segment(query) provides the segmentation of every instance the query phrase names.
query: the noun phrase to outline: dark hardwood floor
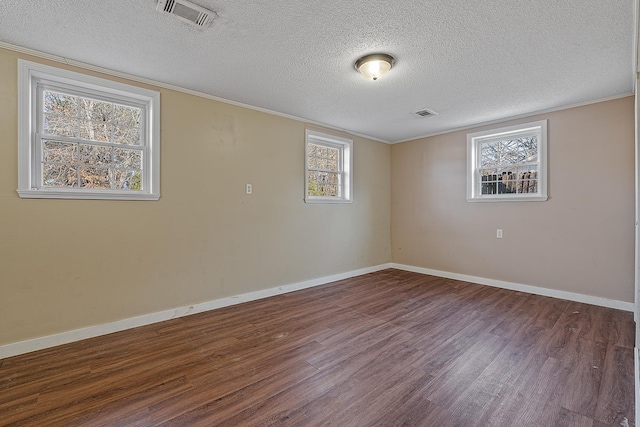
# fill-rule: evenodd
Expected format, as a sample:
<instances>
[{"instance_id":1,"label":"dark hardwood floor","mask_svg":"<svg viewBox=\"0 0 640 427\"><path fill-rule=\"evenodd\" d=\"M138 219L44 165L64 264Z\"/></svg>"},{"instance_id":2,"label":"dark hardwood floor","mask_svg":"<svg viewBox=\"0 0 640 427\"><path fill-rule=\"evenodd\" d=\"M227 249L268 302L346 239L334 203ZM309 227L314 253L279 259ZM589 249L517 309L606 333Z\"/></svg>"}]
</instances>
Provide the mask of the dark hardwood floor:
<instances>
[{"instance_id":1,"label":"dark hardwood floor","mask_svg":"<svg viewBox=\"0 0 640 427\"><path fill-rule=\"evenodd\" d=\"M634 426L634 390L633 367L634 327L632 313L396 270L386 270L327 285L182 318L6 359L0 361L0 425L30 426L320 426L620 426L626 417L630 426Z\"/></svg>"}]
</instances>

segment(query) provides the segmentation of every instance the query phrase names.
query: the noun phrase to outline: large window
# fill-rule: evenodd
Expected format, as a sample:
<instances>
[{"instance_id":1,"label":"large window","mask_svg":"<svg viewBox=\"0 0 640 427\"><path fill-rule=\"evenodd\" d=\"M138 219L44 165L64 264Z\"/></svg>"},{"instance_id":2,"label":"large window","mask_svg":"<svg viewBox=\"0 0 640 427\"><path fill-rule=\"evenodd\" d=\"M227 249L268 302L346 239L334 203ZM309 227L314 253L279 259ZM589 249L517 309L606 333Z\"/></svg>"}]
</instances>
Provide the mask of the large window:
<instances>
[{"instance_id":1,"label":"large window","mask_svg":"<svg viewBox=\"0 0 640 427\"><path fill-rule=\"evenodd\" d=\"M21 197L34 198L135 199L159 199L159 93L136 87L26 61L19 60L19 193Z\"/></svg>"},{"instance_id":2,"label":"large window","mask_svg":"<svg viewBox=\"0 0 640 427\"><path fill-rule=\"evenodd\" d=\"M547 124L545 120L520 125L490 130L467 135L467 156L468 160L467 181L467 201L542 201L547 199L546 161Z\"/></svg>"},{"instance_id":3,"label":"large window","mask_svg":"<svg viewBox=\"0 0 640 427\"><path fill-rule=\"evenodd\" d=\"M305 168L305 202L310 203L339 203L352 202L352 140L307 130L305 148L306 157Z\"/></svg>"}]
</instances>

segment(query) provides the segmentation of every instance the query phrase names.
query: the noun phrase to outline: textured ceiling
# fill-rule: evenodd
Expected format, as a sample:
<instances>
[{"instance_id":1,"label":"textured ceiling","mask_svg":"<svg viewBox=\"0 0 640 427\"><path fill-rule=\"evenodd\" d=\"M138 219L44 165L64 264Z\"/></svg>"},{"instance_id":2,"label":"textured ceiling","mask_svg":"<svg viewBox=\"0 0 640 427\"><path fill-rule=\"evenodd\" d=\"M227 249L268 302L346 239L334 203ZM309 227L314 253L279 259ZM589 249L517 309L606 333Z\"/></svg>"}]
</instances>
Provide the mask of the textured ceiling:
<instances>
[{"instance_id":1,"label":"textured ceiling","mask_svg":"<svg viewBox=\"0 0 640 427\"><path fill-rule=\"evenodd\" d=\"M4 0L0 2L0 41L209 94L214 96L294 116L389 142L395 142L491 121L633 92L634 0L334 0L312 1L288 0L254 1L194 0L198 4L219 14L210 29L202 30L155 10L157 0ZM385 52L396 57L396 65L385 78L375 82L365 80L354 69L354 63L362 54ZM435 110L439 115L421 119L411 113L424 108Z\"/></svg>"}]
</instances>

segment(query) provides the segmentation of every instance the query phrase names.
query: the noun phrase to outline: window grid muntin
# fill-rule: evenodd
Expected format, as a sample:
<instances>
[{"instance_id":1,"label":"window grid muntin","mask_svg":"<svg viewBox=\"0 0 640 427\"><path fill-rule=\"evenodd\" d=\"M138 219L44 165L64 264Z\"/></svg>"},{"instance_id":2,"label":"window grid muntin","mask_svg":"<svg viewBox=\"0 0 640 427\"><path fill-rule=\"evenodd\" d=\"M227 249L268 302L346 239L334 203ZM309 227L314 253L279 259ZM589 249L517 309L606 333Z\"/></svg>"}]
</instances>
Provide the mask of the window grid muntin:
<instances>
[{"instance_id":1,"label":"window grid muntin","mask_svg":"<svg viewBox=\"0 0 640 427\"><path fill-rule=\"evenodd\" d=\"M496 138L477 141L477 146L476 150L479 155L477 155L477 167L482 168L485 157L483 148L492 144L498 144L500 152L504 151L503 146L507 143L511 143L517 140L521 140L525 139L532 140L535 138L535 142L532 143L536 146L534 155L536 160L534 162L531 156L525 157L525 160L513 162L503 161L498 161L490 167L505 167L509 165L518 165L524 163L538 163L539 145L538 147L539 137L538 133L530 135L519 135L509 138Z\"/></svg>"},{"instance_id":2,"label":"window grid muntin","mask_svg":"<svg viewBox=\"0 0 640 427\"><path fill-rule=\"evenodd\" d=\"M344 198L344 181L345 177L344 166L344 146L340 144L335 144L328 142L318 140L310 137L307 146L307 155L306 159L307 167L307 181L309 188L311 184L324 187L336 187L335 194L311 194L311 189L307 188L307 197L320 198ZM311 151L310 146L314 145L318 147L328 148L337 151L337 169L326 169L310 166L310 158L321 159L329 159L324 157L311 155ZM337 178L337 183L322 183L311 180L310 172L315 172L327 174L336 174Z\"/></svg>"},{"instance_id":3,"label":"window grid muntin","mask_svg":"<svg viewBox=\"0 0 640 427\"><path fill-rule=\"evenodd\" d=\"M524 163L502 168L490 168L478 169L481 195L489 195L538 194L539 172L539 168L537 163ZM509 172L516 169L515 178L509 178ZM483 171L495 171L495 173L490 173L484 176ZM488 178L496 176L491 179Z\"/></svg>"},{"instance_id":4,"label":"window grid muntin","mask_svg":"<svg viewBox=\"0 0 640 427\"><path fill-rule=\"evenodd\" d=\"M337 164L335 169L324 168L314 167L309 165L309 159L311 158L327 160L334 160L329 157L325 157L318 155L312 155L310 149L307 156L308 168L310 170L314 170L326 172L336 172L343 173L343 147L339 145L314 141L315 142L309 142L309 145L324 148L328 148L337 151Z\"/></svg>"},{"instance_id":5,"label":"window grid muntin","mask_svg":"<svg viewBox=\"0 0 640 427\"><path fill-rule=\"evenodd\" d=\"M536 131L527 132L525 131L481 139L476 142L476 162L477 172L479 176L480 188L479 194L486 195L538 194L539 148L540 132ZM519 140L534 140L535 148L535 153L528 158L535 157L536 161L511 162L498 160L494 165L482 167L485 160L483 146L498 143L498 156L500 160L507 156L502 154L504 145ZM514 178L508 175L515 170Z\"/></svg>"},{"instance_id":6,"label":"window grid muntin","mask_svg":"<svg viewBox=\"0 0 640 427\"><path fill-rule=\"evenodd\" d=\"M140 110L139 135L138 144L128 144L131 145L145 145L147 124L146 122L147 114L147 106L143 103L135 102L131 100L114 97L107 93L103 93L93 90L84 91L72 88L66 85L53 84L47 83L42 80L38 80L36 94L36 106L38 117L38 132L44 133L44 118L45 114L44 109L44 91L60 93L78 98L82 98L103 103L109 103L113 105L120 105L129 108L135 108ZM78 108L76 120L81 121L92 121L80 117L80 108ZM80 139L80 127L78 123L76 137ZM87 141L102 142L106 142L104 141L86 139ZM68 135L46 134L56 136L66 136ZM112 122L112 124L122 124L119 122ZM123 144L121 143L112 142L118 144Z\"/></svg>"},{"instance_id":7,"label":"window grid muntin","mask_svg":"<svg viewBox=\"0 0 640 427\"><path fill-rule=\"evenodd\" d=\"M475 194L475 198L479 199L484 197L495 198L506 198L539 196L543 193L541 185L547 185L542 182L542 155L544 155L543 140L543 125L541 123L533 127L524 127L520 129L492 134L473 138L474 168L473 172L474 178ZM536 137L536 162L506 163L484 168L480 167L482 160L482 144L486 144L494 142L511 141L516 139L529 138ZM525 168L528 167L536 167L535 187L535 191L519 192L512 193L506 192L500 192L500 180L499 176L494 180L482 181L482 170L501 169L499 172L509 169L520 168ZM487 184L495 184L495 192L485 192L482 187ZM522 184L516 186L517 191L525 181L530 182L531 179L524 178L514 180Z\"/></svg>"},{"instance_id":8,"label":"window grid muntin","mask_svg":"<svg viewBox=\"0 0 640 427\"><path fill-rule=\"evenodd\" d=\"M118 82L113 79L99 77L21 59L18 59L18 186L16 190L21 198L48 199L139 200L158 200L160 196L160 125L161 95L159 91L125 83ZM143 191L131 191L81 190L65 188L39 188L34 171L41 166L37 161L38 154L36 136L38 130L37 87L38 82L74 88L86 93L96 93L108 99L115 99L123 105L140 104L146 107L143 127L145 134L143 143L146 149L144 179L147 185Z\"/></svg>"},{"instance_id":9,"label":"window grid muntin","mask_svg":"<svg viewBox=\"0 0 640 427\"><path fill-rule=\"evenodd\" d=\"M305 132L305 172L304 199L306 203L351 203L353 196L353 140L308 129ZM342 172L340 197L334 196L314 196L309 194L309 165L308 160L309 144L328 144L340 148L341 152L340 163Z\"/></svg>"},{"instance_id":10,"label":"window grid muntin","mask_svg":"<svg viewBox=\"0 0 640 427\"><path fill-rule=\"evenodd\" d=\"M41 166L32 168L33 176L32 181L38 188L63 190L70 189L77 191L93 190L106 191L124 191L143 192L150 178L148 171L148 146L146 142L147 118L148 112L147 105L130 99L117 97L100 91L75 87L70 85L49 82L43 79L37 79L35 92L36 100L34 104L37 116L37 132L33 141L35 145L33 149L35 162ZM90 121L79 117L81 108L78 104L76 116L77 124L76 133L77 137L70 137L65 135L49 134L44 132L45 103L44 96L45 91L57 93L104 103L109 103L113 106L118 105L130 108L136 108L140 110L140 119L138 127L138 144L127 144L115 142L109 142L80 138L80 120ZM45 168L45 164L57 164L49 162L45 163L43 159L44 142L52 140L77 144L77 161L68 165L76 168L76 186L49 186L45 185L43 173ZM139 170L123 168L111 165L107 167L83 163L80 154L81 145L111 147L111 162L114 162L113 152L118 148L140 151L141 161ZM107 169L111 188L81 186L81 169ZM139 172L140 178L139 188L134 189L122 188L113 188L111 176L122 170ZM113 125L109 136L113 137Z\"/></svg>"},{"instance_id":11,"label":"window grid muntin","mask_svg":"<svg viewBox=\"0 0 640 427\"><path fill-rule=\"evenodd\" d=\"M39 172L38 181L43 188L64 188L112 190L129 191L139 191L143 190L144 161L145 153L144 147L127 145L102 143L100 144L88 143L84 141L72 138L63 138L37 136L37 140L41 140L40 148L37 152L39 156L39 161L42 166ZM81 170L92 169L107 170L109 176L110 188L96 187L89 187L80 185L74 186L54 186L45 184L44 173L45 165L54 165L72 167L76 169L76 183L82 183ZM45 149L46 144L52 142L60 142L73 145L75 153L75 162L53 161L46 161L44 157ZM109 148L109 163L104 164L92 163L82 154L81 149L83 147L96 147ZM137 188L114 186L115 179L114 175L127 171L130 174L138 173L140 181ZM116 150L124 150L137 151L140 158L138 162L139 167L127 167L122 165L122 163L116 160Z\"/></svg>"}]
</instances>

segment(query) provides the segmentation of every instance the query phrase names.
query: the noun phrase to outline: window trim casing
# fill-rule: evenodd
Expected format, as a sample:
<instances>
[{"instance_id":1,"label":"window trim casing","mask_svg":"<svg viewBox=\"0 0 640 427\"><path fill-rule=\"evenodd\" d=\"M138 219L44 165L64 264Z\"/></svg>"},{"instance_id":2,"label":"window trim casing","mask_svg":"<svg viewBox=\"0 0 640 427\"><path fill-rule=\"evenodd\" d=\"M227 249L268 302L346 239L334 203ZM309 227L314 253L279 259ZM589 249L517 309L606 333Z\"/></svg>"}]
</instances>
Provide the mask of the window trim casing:
<instances>
[{"instance_id":1,"label":"window trim casing","mask_svg":"<svg viewBox=\"0 0 640 427\"><path fill-rule=\"evenodd\" d=\"M305 203L317 204L324 203L330 204L353 203L353 140L308 129L306 129L305 132L304 184L304 199ZM321 196L309 196L308 192L309 184L308 174L309 170L308 165L308 149L309 143L313 143L317 143L341 148L341 161L343 170L342 173L344 178L343 189L343 197Z\"/></svg>"},{"instance_id":2,"label":"window trim casing","mask_svg":"<svg viewBox=\"0 0 640 427\"><path fill-rule=\"evenodd\" d=\"M498 128L467 134L467 202L508 202L531 201L548 201L547 182L547 119L538 121ZM538 149L538 192L522 194L497 194L483 195L480 191L480 178L477 169L477 163L479 151L477 148L479 143L487 140L521 135L535 131L539 134Z\"/></svg>"},{"instance_id":3,"label":"window trim casing","mask_svg":"<svg viewBox=\"0 0 640 427\"><path fill-rule=\"evenodd\" d=\"M21 198L123 200L158 200L160 196L160 92L46 65L25 60L18 59L18 187L17 192ZM37 135L39 131L38 126L41 113L37 109L37 84L42 81L50 82L58 86L69 86L74 90L86 94L105 95L110 99L134 100L145 107L144 128L144 151L149 154L143 157L143 189L139 191L123 190L94 190L75 188L38 188L38 184L34 182L36 166L34 162L39 157L35 151L38 147Z\"/></svg>"}]
</instances>

